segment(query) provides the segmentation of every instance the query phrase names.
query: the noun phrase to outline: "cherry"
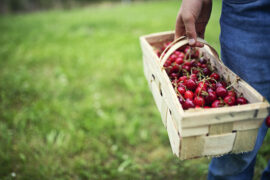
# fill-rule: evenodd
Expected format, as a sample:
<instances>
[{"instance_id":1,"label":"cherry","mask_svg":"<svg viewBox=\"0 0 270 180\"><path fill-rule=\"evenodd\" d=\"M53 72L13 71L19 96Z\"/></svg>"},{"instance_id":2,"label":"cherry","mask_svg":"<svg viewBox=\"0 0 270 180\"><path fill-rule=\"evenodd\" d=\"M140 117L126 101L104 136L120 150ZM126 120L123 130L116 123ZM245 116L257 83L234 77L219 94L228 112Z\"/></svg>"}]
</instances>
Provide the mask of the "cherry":
<instances>
[{"instance_id":1,"label":"cherry","mask_svg":"<svg viewBox=\"0 0 270 180\"><path fill-rule=\"evenodd\" d=\"M195 81L199 80L198 79L196 74L191 74L190 76L190 80L191 79Z\"/></svg>"},{"instance_id":2,"label":"cherry","mask_svg":"<svg viewBox=\"0 0 270 180\"><path fill-rule=\"evenodd\" d=\"M247 101L244 97L240 97L236 99L238 105L239 104L247 104Z\"/></svg>"},{"instance_id":3,"label":"cherry","mask_svg":"<svg viewBox=\"0 0 270 180\"><path fill-rule=\"evenodd\" d=\"M197 96L194 98L194 101L195 105L202 107L203 107L205 103L205 99L203 97Z\"/></svg>"},{"instance_id":4,"label":"cherry","mask_svg":"<svg viewBox=\"0 0 270 180\"><path fill-rule=\"evenodd\" d=\"M172 73L180 72L179 71L179 65L174 65L170 71Z\"/></svg>"},{"instance_id":5,"label":"cherry","mask_svg":"<svg viewBox=\"0 0 270 180\"><path fill-rule=\"evenodd\" d=\"M163 66L165 67L169 67L171 65L171 61L166 61Z\"/></svg>"},{"instance_id":6,"label":"cherry","mask_svg":"<svg viewBox=\"0 0 270 180\"><path fill-rule=\"evenodd\" d=\"M270 115L266 118L265 122L268 128L269 126L270 128Z\"/></svg>"},{"instance_id":7,"label":"cherry","mask_svg":"<svg viewBox=\"0 0 270 180\"><path fill-rule=\"evenodd\" d=\"M221 87L225 87L227 86L222 86L224 85L220 82L217 82L216 84L216 88Z\"/></svg>"},{"instance_id":8,"label":"cherry","mask_svg":"<svg viewBox=\"0 0 270 180\"><path fill-rule=\"evenodd\" d=\"M228 105L231 106L235 105L236 100L235 96L232 96L228 95L224 98L224 102Z\"/></svg>"},{"instance_id":9,"label":"cherry","mask_svg":"<svg viewBox=\"0 0 270 180\"><path fill-rule=\"evenodd\" d=\"M191 69L191 67L187 65L183 65L182 68L183 69L184 69L189 72Z\"/></svg>"},{"instance_id":10,"label":"cherry","mask_svg":"<svg viewBox=\"0 0 270 180\"><path fill-rule=\"evenodd\" d=\"M208 109L212 107L206 106L203 107L206 109Z\"/></svg>"},{"instance_id":11,"label":"cherry","mask_svg":"<svg viewBox=\"0 0 270 180\"><path fill-rule=\"evenodd\" d=\"M198 74L200 72L198 70L194 69L192 69L192 73L194 74Z\"/></svg>"},{"instance_id":12,"label":"cherry","mask_svg":"<svg viewBox=\"0 0 270 180\"><path fill-rule=\"evenodd\" d=\"M208 94L205 98L206 102L210 104L216 100L217 100L217 96L215 92L213 91L208 91Z\"/></svg>"},{"instance_id":13,"label":"cherry","mask_svg":"<svg viewBox=\"0 0 270 180\"><path fill-rule=\"evenodd\" d=\"M190 46L187 46L184 50L185 55L186 54L189 53L190 49Z\"/></svg>"},{"instance_id":14,"label":"cherry","mask_svg":"<svg viewBox=\"0 0 270 180\"><path fill-rule=\"evenodd\" d=\"M212 73L210 76L210 77L215 79L217 82L220 78L219 74L215 73Z\"/></svg>"},{"instance_id":15,"label":"cherry","mask_svg":"<svg viewBox=\"0 0 270 180\"><path fill-rule=\"evenodd\" d=\"M215 100L212 104L212 106L213 108L222 107L224 106L224 103L220 100Z\"/></svg>"},{"instance_id":16,"label":"cherry","mask_svg":"<svg viewBox=\"0 0 270 180\"><path fill-rule=\"evenodd\" d=\"M174 54L172 54L169 58L170 61L173 62L176 60L177 56Z\"/></svg>"},{"instance_id":17,"label":"cherry","mask_svg":"<svg viewBox=\"0 0 270 180\"><path fill-rule=\"evenodd\" d=\"M200 68L201 67L202 68L206 68L208 66L205 64L201 64Z\"/></svg>"},{"instance_id":18,"label":"cherry","mask_svg":"<svg viewBox=\"0 0 270 180\"><path fill-rule=\"evenodd\" d=\"M173 72L173 73L170 74L170 76L173 80L174 79L178 77L178 74Z\"/></svg>"},{"instance_id":19,"label":"cherry","mask_svg":"<svg viewBox=\"0 0 270 180\"><path fill-rule=\"evenodd\" d=\"M192 67L196 67L197 65L197 64L196 60L192 60L190 63Z\"/></svg>"},{"instance_id":20,"label":"cherry","mask_svg":"<svg viewBox=\"0 0 270 180\"><path fill-rule=\"evenodd\" d=\"M216 91L217 96L224 97L227 95L227 91L226 88L225 88L221 86L217 88Z\"/></svg>"},{"instance_id":21,"label":"cherry","mask_svg":"<svg viewBox=\"0 0 270 180\"><path fill-rule=\"evenodd\" d=\"M184 95L186 91L184 87L180 86L177 88L177 89L180 94L183 95Z\"/></svg>"},{"instance_id":22,"label":"cherry","mask_svg":"<svg viewBox=\"0 0 270 180\"><path fill-rule=\"evenodd\" d=\"M207 88L201 87L197 87L195 91L195 94L200 96L204 94L207 94L206 89Z\"/></svg>"},{"instance_id":23,"label":"cherry","mask_svg":"<svg viewBox=\"0 0 270 180\"><path fill-rule=\"evenodd\" d=\"M184 82L185 83L187 79L187 76L182 76L177 80L180 82Z\"/></svg>"},{"instance_id":24,"label":"cherry","mask_svg":"<svg viewBox=\"0 0 270 180\"><path fill-rule=\"evenodd\" d=\"M206 67L202 69L204 70L203 71L204 75L210 75L211 73L211 71Z\"/></svg>"},{"instance_id":25,"label":"cherry","mask_svg":"<svg viewBox=\"0 0 270 180\"><path fill-rule=\"evenodd\" d=\"M195 105L192 99L186 99L184 103L183 102L184 109L194 108L195 106Z\"/></svg>"},{"instance_id":26,"label":"cherry","mask_svg":"<svg viewBox=\"0 0 270 180\"><path fill-rule=\"evenodd\" d=\"M184 97L187 99L193 99L194 95L195 94L191 91L189 90L185 92Z\"/></svg>"},{"instance_id":27,"label":"cherry","mask_svg":"<svg viewBox=\"0 0 270 180\"><path fill-rule=\"evenodd\" d=\"M183 58L178 57L177 59L176 57L175 63L176 63L180 65L181 64L183 64L184 60L183 62Z\"/></svg>"},{"instance_id":28,"label":"cherry","mask_svg":"<svg viewBox=\"0 0 270 180\"><path fill-rule=\"evenodd\" d=\"M228 95L231 96L236 97L236 95L235 91L231 90L229 92L228 90Z\"/></svg>"},{"instance_id":29,"label":"cherry","mask_svg":"<svg viewBox=\"0 0 270 180\"><path fill-rule=\"evenodd\" d=\"M195 81L192 79L188 79L185 84L186 84L187 88L191 90L197 89L196 88L197 86Z\"/></svg>"},{"instance_id":30,"label":"cherry","mask_svg":"<svg viewBox=\"0 0 270 180\"><path fill-rule=\"evenodd\" d=\"M206 88L207 86L205 82L202 81L198 83L198 87L201 87Z\"/></svg>"}]
</instances>

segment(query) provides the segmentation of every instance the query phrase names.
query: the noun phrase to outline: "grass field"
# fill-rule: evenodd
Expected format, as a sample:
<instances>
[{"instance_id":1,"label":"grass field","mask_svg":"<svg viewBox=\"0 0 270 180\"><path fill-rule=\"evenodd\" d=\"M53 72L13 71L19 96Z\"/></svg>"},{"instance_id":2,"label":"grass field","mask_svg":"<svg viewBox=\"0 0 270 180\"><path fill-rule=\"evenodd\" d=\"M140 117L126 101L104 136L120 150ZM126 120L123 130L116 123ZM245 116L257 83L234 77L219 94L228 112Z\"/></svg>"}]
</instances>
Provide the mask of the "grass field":
<instances>
[{"instance_id":1,"label":"grass field","mask_svg":"<svg viewBox=\"0 0 270 180\"><path fill-rule=\"evenodd\" d=\"M205 158L195 160L179 161L172 155L166 131L162 124L160 117L144 77L142 67L141 52L138 39L140 35L174 29L174 23L180 2L172 1L139 3L130 5L112 4L99 5L85 8L66 11L60 10L21 15L0 16L0 180L17 179L58 180L71 179L79 180L88 179L118 179L122 180L131 179L173 179L198 180L206 179L209 159ZM215 0L212 16L206 32L206 39L219 50L219 20L221 4ZM265 143L258 156L255 174L255 179L259 179L260 174L270 156L270 145Z\"/></svg>"}]
</instances>

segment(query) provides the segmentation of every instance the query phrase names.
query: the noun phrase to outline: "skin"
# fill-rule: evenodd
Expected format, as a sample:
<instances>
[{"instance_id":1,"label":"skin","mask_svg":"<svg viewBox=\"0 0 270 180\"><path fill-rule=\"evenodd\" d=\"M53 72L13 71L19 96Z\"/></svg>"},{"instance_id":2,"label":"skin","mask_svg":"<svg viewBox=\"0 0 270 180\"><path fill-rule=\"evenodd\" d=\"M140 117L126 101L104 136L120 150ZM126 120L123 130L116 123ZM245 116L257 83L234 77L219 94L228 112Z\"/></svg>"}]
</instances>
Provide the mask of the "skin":
<instances>
[{"instance_id":1,"label":"skin","mask_svg":"<svg viewBox=\"0 0 270 180\"><path fill-rule=\"evenodd\" d=\"M194 46L202 47L204 45L198 42L197 41L197 37L198 37L204 38L205 29L211 14L212 6L212 0L183 0L179 11L177 17L175 31L175 38L178 38L185 35L188 37L189 41L189 45Z\"/></svg>"}]
</instances>

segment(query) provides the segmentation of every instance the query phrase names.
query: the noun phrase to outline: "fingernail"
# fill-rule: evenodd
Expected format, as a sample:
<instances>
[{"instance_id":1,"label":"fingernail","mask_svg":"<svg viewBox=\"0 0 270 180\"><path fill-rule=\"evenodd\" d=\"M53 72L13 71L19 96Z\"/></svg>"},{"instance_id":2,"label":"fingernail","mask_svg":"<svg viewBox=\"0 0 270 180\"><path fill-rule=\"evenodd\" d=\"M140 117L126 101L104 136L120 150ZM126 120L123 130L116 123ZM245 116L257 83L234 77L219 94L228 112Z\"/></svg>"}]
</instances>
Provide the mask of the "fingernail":
<instances>
[{"instance_id":1,"label":"fingernail","mask_svg":"<svg viewBox=\"0 0 270 180\"><path fill-rule=\"evenodd\" d=\"M195 40L193 39L189 39L189 45L194 45L195 44Z\"/></svg>"}]
</instances>

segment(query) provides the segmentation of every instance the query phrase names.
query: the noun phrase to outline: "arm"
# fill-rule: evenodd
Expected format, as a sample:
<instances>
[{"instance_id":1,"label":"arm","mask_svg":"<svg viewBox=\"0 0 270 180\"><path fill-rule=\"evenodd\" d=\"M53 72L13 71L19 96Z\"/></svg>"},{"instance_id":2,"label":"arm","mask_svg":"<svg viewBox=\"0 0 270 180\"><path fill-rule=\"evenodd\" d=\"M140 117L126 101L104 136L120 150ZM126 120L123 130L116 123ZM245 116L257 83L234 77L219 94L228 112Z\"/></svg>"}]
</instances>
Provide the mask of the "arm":
<instances>
[{"instance_id":1,"label":"arm","mask_svg":"<svg viewBox=\"0 0 270 180\"><path fill-rule=\"evenodd\" d=\"M197 46L201 47L204 46L200 43L196 41L198 36L202 38L204 38L204 34L206 26L210 17L212 6L212 0L183 0L179 11L177 16L175 32L175 38L185 35L187 36L189 40L189 44L192 46Z\"/></svg>"}]
</instances>

